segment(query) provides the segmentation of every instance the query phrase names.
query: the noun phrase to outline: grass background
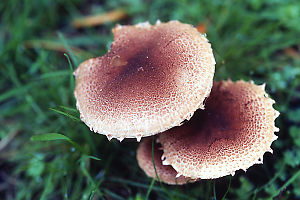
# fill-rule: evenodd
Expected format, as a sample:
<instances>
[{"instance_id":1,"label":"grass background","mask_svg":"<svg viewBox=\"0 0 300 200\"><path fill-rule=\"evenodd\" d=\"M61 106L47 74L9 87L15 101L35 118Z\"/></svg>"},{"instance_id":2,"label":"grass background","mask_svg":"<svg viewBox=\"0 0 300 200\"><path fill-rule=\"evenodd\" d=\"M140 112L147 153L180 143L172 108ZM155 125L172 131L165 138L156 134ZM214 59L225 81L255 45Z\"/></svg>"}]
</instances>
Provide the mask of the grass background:
<instances>
[{"instance_id":1,"label":"grass background","mask_svg":"<svg viewBox=\"0 0 300 200\"><path fill-rule=\"evenodd\" d=\"M201 1L175 0L160 1L140 0L112 0L100 2L91 0L84 1L78 0L42 0L38 1L22 0L0 1L0 162L0 199L133 199L216 199L300 199L300 48L300 3L296 0L278 0L262 1L258 0L238 1L205 0ZM264 157L264 164L251 167L246 173L240 170L234 177L229 176L214 180L203 180L197 183L183 186L168 186L157 182L151 187L151 181L138 167L135 156L137 141L128 138L121 143L115 140L109 142L104 136L92 133L83 123L78 120L79 115L75 108L73 93L74 82L66 51L75 67L82 61L90 57L100 56L106 53L113 39L111 29L116 23L129 24L146 21L153 23L158 19L165 21L175 19L195 25L205 26L208 38L212 44L217 63L215 79L252 80L259 84L267 82L266 88L271 97L277 101L275 108L282 113L275 123L280 129L278 140L273 143L274 154L267 153ZM83 16L108 12L117 9L123 9L127 16L115 22L109 22L99 26L77 29L72 26L72 20ZM31 141L30 137L48 133L60 133L68 138L64 138L60 135L52 136L55 141ZM37 140L52 140L48 137Z\"/></svg>"}]
</instances>

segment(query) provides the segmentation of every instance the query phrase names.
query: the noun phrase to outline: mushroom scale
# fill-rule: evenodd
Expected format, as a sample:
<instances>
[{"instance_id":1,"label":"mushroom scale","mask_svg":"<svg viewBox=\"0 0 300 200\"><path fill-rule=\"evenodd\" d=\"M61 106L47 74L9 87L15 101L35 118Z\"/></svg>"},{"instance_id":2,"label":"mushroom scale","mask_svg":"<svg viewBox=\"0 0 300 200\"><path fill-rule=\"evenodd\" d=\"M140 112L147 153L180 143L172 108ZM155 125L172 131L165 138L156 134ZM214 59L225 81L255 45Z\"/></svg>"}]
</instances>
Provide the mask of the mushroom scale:
<instances>
[{"instance_id":1,"label":"mushroom scale","mask_svg":"<svg viewBox=\"0 0 300 200\"><path fill-rule=\"evenodd\" d=\"M163 148L164 165L170 165L181 175L192 178L211 179L233 174L240 169L245 171L251 166L255 164L262 163L264 153L268 151L272 153L271 144L278 137L273 133L280 130L275 126L275 120L280 113L271 106L276 102L267 96L265 89L265 85L256 85L252 82L239 81L234 82L228 81L215 82L211 93L206 102L206 109L203 111L197 111L192 119L180 127L176 127L160 134L158 138Z\"/></svg>"},{"instance_id":2,"label":"mushroom scale","mask_svg":"<svg viewBox=\"0 0 300 200\"><path fill-rule=\"evenodd\" d=\"M154 142L154 149L153 147L155 168L154 170L152 155L152 139L153 138L149 137L148 138L144 138L139 145L137 152L137 157L138 163L139 165L148 176L153 178L157 178L156 175L155 170L156 168L157 175L159 178L159 180L165 183L173 185L180 185L185 184L189 182L193 182L196 180L192 180L183 176L177 177L177 172L170 166L168 166L162 165L161 157L164 151L160 150L160 146L159 143Z\"/></svg>"},{"instance_id":3,"label":"mushroom scale","mask_svg":"<svg viewBox=\"0 0 300 200\"><path fill-rule=\"evenodd\" d=\"M125 138L140 138L146 136L153 135L179 125L186 119L189 119L198 108L203 108L203 101L209 94L212 86L215 67L215 62L210 43L193 26L175 21L164 23L158 22L153 26L148 23L143 23L132 26L117 26L113 29L114 41L111 46L111 50L104 56L90 59L84 62L75 70L76 86L74 92L77 107L81 118L91 130L106 135L108 139L115 138L121 140Z\"/></svg>"}]
</instances>

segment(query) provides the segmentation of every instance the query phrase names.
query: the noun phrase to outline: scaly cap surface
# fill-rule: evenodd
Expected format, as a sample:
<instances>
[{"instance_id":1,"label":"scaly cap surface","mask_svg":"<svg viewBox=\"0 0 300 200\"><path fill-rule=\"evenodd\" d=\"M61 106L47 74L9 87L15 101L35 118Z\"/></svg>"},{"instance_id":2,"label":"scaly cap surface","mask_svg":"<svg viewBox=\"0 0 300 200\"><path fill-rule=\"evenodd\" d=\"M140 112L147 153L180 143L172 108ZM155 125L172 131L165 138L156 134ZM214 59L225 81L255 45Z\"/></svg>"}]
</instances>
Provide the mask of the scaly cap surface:
<instances>
[{"instance_id":1,"label":"scaly cap surface","mask_svg":"<svg viewBox=\"0 0 300 200\"><path fill-rule=\"evenodd\" d=\"M264 153L268 151L272 153L271 146L272 142L278 137L273 133L279 131L274 122L280 113L271 106L276 102L267 96L265 89L265 85L258 86L251 82L250 83L242 81L233 82L229 80L220 82L214 84L212 91L206 102L206 109L203 111L197 111L192 119L183 125L169 130L163 133L159 134L159 141L162 145L164 153L163 156L164 159L163 164L170 165L181 175L192 178L211 179L233 174L240 169L246 170L251 166L258 163L262 163Z\"/></svg>"},{"instance_id":2,"label":"scaly cap surface","mask_svg":"<svg viewBox=\"0 0 300 200\"><path fill-rule=\"evenodd\" d=\"M156 134L178 125L185 119L189 119L198 108L203 108L203 101L209 95L212 85L215 66L215 62L210 44L207 39L203 36L192 26L175 21L171 21L167 23L158 23L152 26L148 23L143 23L132 26L118 26L113 29L114 41L111 46L111 50L104 56L90 59L82 63L75 71L76 83L74 94L77 101L76 105L80 113L81 118L93 131L106 135L108 139L115 138L121 140L125 138L137 138L138 140L142 137Z\"/></svg>"}]
</instances>

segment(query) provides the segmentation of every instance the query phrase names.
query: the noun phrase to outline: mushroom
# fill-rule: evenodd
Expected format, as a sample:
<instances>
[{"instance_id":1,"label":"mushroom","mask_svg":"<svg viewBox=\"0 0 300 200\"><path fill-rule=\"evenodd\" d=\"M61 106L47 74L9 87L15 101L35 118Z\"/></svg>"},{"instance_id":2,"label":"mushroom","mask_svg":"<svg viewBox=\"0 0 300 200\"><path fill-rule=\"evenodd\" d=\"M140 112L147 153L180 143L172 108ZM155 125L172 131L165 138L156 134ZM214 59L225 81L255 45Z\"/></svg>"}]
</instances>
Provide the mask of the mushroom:
<instances>
[{"instance_id":1,"label":"mushroom","mask_svg":"<svg viewBox=\"0 0 300 200\"><path fill-rule=\"evenodd\" d=\"M212 86L215 67L215 62L210 43L193 26L175 21L164 23L158 22L153 26L146 22L131 26L124 26L118 25L113 29L114 41L111 46L111 50L104 56L90 59L80 64L74 73L76 80L74 95L77 101L76 105L80 113L80 117L92 131L106 135L109 139L116 138L120 140L127 138L137 138L139 142L141 137L153 135L179 125L186 119L189 119L198 108L204 108L203 101L209 94Z\"/></svg>"},{"instance_id":2,"label":"mushroom","mask_svg":"<svg viewBox=\"0 0 300 200\"><path fill-rule=\"evenodd\" d=\"M239 81L235 82L227 81L215 82L210 95L206 102L206 109L203 111L197 111L194 116L190 121L179 127L174 128L160 134L158 138L162 146L164 152L162 157L166 159L163 162L164 165L171 165L180 175L193 178L210 179L225 176L230 174L234 175L235 171L241 169L245 171L251 166L255 164L262 163L264 152L272 152L271 143L278 138L274 133L279 131L274 122L280 113L271 106L276 102L267 96L265 89L265 84L259 86L251 82Z\"/></svg>"},{"instance_id":3,"label":"mushroom","mask_svg":"<svg viewBox=\"0 0 300 200\"><path fill-rule=\"evenodd\" d=\"M139 145L137 152L137 156L138 164L149 177L156 178L157 178L158 175L159 180L165 183L173 185L177 184L178 185L187 184L185 183L196 181L189 178L183 177L184 176L177 177L177 172L170 166L168 166L162 165L161 155L162 157L163 152L160 148L160 144L156 142L154 142L154 147L153 149L154 155L152 158L152 139L153 138L149 137L148 138L144 138ZM154 170L153 159L155 164L155 168ZM155 169L156 169L157 175L156 177Z\"/></svg>"}]
</instances>

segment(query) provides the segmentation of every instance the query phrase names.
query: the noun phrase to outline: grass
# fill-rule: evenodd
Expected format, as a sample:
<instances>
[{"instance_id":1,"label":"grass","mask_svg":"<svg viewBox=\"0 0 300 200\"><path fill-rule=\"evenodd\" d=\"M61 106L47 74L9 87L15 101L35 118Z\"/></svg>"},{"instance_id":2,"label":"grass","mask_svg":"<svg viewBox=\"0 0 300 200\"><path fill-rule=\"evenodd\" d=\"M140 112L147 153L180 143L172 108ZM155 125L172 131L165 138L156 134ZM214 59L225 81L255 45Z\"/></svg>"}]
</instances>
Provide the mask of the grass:
<instances>
[{"instance_id":1,"label":"grass","mask_svg":"<svg viewBox=\"0 0 300 200\"><path fill-rule=\"evenodd\" d=\"M174 0L159 1L123 0L112 0L102 2L74 0L67 1L57 0L25 1L12 0L0 2L0 163L0 199L125 199L138 200L147 198L154 199L291 199L300 198L300 114L300 4L298 0L250 1L229 1L207 0L202 1ZM73 96L74 79L71 71L81 62L90 57L104 55L107 51L112 41L111 29L116 23L129 24L145 21L153 23L158 19L165 21L176 19L196 26L200 24L206 28L207 36L212 44L217 62L215 79L220 80L230 78L234 80L242 79L253 80L259 84L266 82L268 94L277 101L275 108L282 113L275 123L280 127L279 139L272 144L274 154L267 153L264 157L264 164L251 167L246 173L240 171L233 177L228 176L214 181L206 180L184 186L173 186L163 185L148 178L138 167L135 156L137 144L135 140L127 139L120 143L113 139L110 143L104 136L92 133L82 122L78 121L79 114L75 109L75 100ZM98 14L122 8L127 16L116 22L108 22L100 26L75 29L71 22L86 15ZM60 133L61 135L49 135L49 133Z\"/></svg>"}]
</instances>

